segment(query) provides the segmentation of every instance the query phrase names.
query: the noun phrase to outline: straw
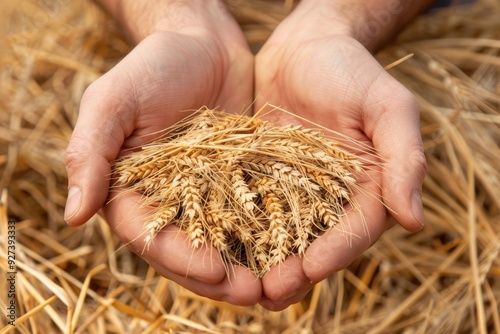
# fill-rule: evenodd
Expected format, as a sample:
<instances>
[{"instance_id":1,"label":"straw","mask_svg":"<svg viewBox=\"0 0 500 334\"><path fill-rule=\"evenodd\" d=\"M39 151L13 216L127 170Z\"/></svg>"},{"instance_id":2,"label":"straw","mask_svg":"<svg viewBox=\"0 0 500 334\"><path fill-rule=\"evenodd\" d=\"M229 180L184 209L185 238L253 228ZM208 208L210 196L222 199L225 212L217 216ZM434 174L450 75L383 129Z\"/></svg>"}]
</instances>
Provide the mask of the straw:
<instances>
[{"instance_id":1,"label":"straw","mask_svg":"<svg viewBox=\"0 0 500 334\"><path fill-rule=\"evenodd\" d=\"M239 307L200 297L157 275L147 264L121 244L101 217L94 217L82 227L70 228L64 223L63 213L67 192L64 152L77 117L80 98L88 85L118 62L131 49L115 24L90 1L52 1L19 0L16 4L5 2L0 5L1 27L5 32L0 39L0 246L0 306L4 311L13 299L16 304L16 331L20 333L264 333L493 333L500 332L500 110L500 6L496 0L479 0L473 5L439 10L420 17L403 31L397 40L375 55L388 72L412 91L420 105L422 134L429 167L422 191L426 225L420 233L411 234L398 227L393 228L345 270L317 284L304 300L280 312L270 312L259 306ZM254 51L258 50L266 38L298 1L228 1L229 8L238 20ZM7 297L8 241L9 221L15 221L16 251L16 299ZM14 332L5 315L0 314L0 333Z\"/></svg>"}]
</instances>

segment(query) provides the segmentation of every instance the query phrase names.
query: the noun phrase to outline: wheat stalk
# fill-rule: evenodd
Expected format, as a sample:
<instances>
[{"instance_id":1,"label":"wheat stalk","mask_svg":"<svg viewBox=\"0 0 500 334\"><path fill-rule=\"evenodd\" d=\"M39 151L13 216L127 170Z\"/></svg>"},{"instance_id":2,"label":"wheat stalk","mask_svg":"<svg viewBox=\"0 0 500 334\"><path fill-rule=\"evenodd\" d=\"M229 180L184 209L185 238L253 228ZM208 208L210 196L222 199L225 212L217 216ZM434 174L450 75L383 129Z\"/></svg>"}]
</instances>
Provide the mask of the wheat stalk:
<instances>
[{"instance_id":1,"label":"wheat stalk","mask_svg":"<svg viewBox=\"0 0 500 334\"><path fill-rule=\"evenodd\" d=\"M317 131L294 125L283 127L275 126L256 117L229 114L204 108L168 129L160 139L131 154L122 157L113 163L113 172L116 176L114 186L142 194L143 205L154 207L153 214L143 228L147 247L166 225L175 224L185 231L192 247L197 248L209 241L220 253L225 261L245 265L261 277L272 267L282 262L291 254L303 254L314 239L340 222L345 213L344 205L349 203L352 208L359 208L354 199L354 192L357 188L356 179L364 170L354 154L341 147L338 142Z\"/></svg>"}]
</instances>

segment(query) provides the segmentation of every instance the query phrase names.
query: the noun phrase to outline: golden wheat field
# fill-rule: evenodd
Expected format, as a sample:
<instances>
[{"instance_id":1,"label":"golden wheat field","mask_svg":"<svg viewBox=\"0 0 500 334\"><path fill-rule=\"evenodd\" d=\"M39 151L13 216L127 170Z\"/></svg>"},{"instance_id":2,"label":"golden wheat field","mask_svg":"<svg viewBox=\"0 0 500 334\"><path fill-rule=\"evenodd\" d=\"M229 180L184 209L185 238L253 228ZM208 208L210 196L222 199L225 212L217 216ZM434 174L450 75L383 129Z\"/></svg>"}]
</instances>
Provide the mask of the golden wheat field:
<instances>
[{"instance_id":1,"label":"golden wheat field","mask_svg":"<svg viewBox=\"0 0 500 334\"><path fill-rule=\"evenodd\" d=\"M404 30L396 40L378 53L377 58L384 67L410 54L415 55L387 71L415 93L421 107L421 128L428 165L423 191L426 227L415 235L396 227L385 233L381 239L346 269L317 284L304 300L279 312L270 312L259 306L238 307L200 297L159 276L144 262L120 243L103 219L97 216L81 227L68 227L63 219L67 190L64 152L76 120L80 99L86 87L115 64L130 50L130 46L112 21L88 0L57 0L51 1L21 0L0 4L0 308L0 333L406 333L500 333L500 3L496 0L478 0L475 4L444 9L421 16ZM228 1L228 5L241 25L250 44L256 49L293 7L294 1ZM272 179L256 180L252 184L257 190ZM14 304L15 326L8 324ZM11 257L15 244L15 261Z\"/></svg>"}]
</instances>

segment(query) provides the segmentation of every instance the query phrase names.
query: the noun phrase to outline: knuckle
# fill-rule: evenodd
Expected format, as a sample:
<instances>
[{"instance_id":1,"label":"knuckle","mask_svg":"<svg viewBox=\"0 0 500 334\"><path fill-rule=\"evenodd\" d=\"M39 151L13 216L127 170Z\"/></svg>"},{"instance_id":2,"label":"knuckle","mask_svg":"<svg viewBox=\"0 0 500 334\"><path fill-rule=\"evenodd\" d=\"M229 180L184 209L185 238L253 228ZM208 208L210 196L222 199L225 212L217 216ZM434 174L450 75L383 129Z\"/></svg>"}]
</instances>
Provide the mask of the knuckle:
<instances>
[{"instance_id":1,"label":"knuckle","mask_svg":"<svg viewBox=\"0 0 500 334\"><path fill-rule=\"evenodd\" d=\"M140 106L134 92L128 89L124 88L120 84L116 84L117 79L112 81L108 78L105 80L102 78L92 83L82 95L80 111L87 113L92 113L94 117L102 120L99 126L100 132L104 137L113 138L112 134L118 130L122 130L129 135L133 130L134 123L140 110Z\"/></svg>"},{"instance_id":2,"label":"knuckle","mask_svg":"<svg viewBox=\"0 0 500 334\"><path fill-rule=\"evenodd\" d=\"M85 140L80 136L74 134L69 143L66 149L64 159L65 165L68 171L72 171L82 164L86 159L85 157L88 150L88 146Z\"/></svg>"},{"instance_id":3,"label":"knuckle","mask_svg":"<svg viewBox=\"0 0 500 334\"><path fill-rule=\"evenodd\" d=\"M105 110L112 111L118 107L121 107L122 111L128 110L132 111L136 109L138 103L134 84L129 81L123 73L117 73L113 70L112 70L93 82L87 87L82 96L81 104L88 104L92 105L97 104L102 105Z\"/></svg>"},{"instance_id":4,"label":"knuckle","mask_svg":"<svg viewBox=\"0 0 500 334\"><path fill-rule=\"evenodd\" d=\"M422 177L426 174L428 166L426 156L422 146L420 144L418 147L414 149L410 156L410 161L412 165Z\"/></svg>"},{"instance_id":5,"label":"knuckle","mask_svg":"<svg viewBox=\"0 0 500 334\"><path fill-rule=\"evenodd\" d=\"M106 80L105 79L104 81L102 77L95 81L90 84L85 90L82 96L81 101L81 105L97 100L102 100L104 96L105 97L108 96L105 92L109 91L110 87L106 84Z\"/></svg>"}]
</instances>

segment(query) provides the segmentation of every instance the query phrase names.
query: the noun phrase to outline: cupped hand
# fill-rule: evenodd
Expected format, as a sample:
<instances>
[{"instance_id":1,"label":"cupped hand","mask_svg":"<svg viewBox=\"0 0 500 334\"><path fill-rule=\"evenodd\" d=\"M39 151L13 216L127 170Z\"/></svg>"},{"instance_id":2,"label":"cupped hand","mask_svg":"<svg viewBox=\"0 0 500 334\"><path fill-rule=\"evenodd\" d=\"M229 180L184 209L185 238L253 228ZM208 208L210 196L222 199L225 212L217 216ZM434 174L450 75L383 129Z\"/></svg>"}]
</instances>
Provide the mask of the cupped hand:
<instances>
[{"instance_id":1,"label":"cupped hand","mask_svg":"<svg viewBox=\"0 0 500 334\"><path fill-rule=\"evenodd\" d=\"M333 23L330 29L322 30L320 22L325 22L324 14L307 5L300 6L278 27L256 57L256 109L267 102L276 105L318 124L361 142L376 150L380 159L364 150L355 150L366 167L368 172L359 179L362 190L355 197L361 208L361 213L352 210L344 220L347 231L331 230L313 242L303 257L290 257L282 264L275 267L263 277L263 306L277 311L302 299L316 282L320 281L332 273L347 267L353 260L370 247L388 227L388 212L405 228L411 231L417 231L423 227L423 210L421 200L421 188L426 168L420 132L418 105L410 92L387 73L366 48L350 35L349 29L341 29L342 25ZM274 112L268 115L270 122L283 125L301 122L296 118L285 113Z\"/></svg>"},{"instance_id":2,"label":"cupped hand","mask_svg":"<svg viewBox=\"0 0 500 334\"><path fill-rule=\"evenodd\" d=\"M278 310L302 299L313 285L330 274L343 268L374 243L387 227L386 206L401 225L414 232L422 227L423 215L420 194L425 167L419 130L417 105L411 94L384 71L369 52L339 23L318 15L317 8L301 4L278 28L258 55L255 69L256 107L270 102L377 149L382 160L358 150L369 171L360 181L364 190L355 196L362 209L362 215L352 211L345 221L350 230L344 233L334 230L323 235L310 246L304 257L290 257L259 280L248 269L237 266L225 267L215 249L206 245L194 251L176 227L170 226L159 234L149 248L145 248L141 232L150 211L140 207L138 194L108 194L111 162L130 148L141 146L155 137L156 133L188 115L178 110L194 110L204 105L240 112L252 102L253 76L253 59L234 20L229 19L218 0L188 2L172 2L174 20L162 19L163 11L151 12L145 18L160 18L160 23L167 23L168 29L154 29L117 65L88 88L81 102L80 114L67 151L66 160L70 188L65 218L70 225L81 225L101 208L112 229L130 249L139 254L162 275L201 295L239 305L250 305L259 302L268 309ZM108 0L110 9L130 5L131 13L137 13L138 2ZM284 125L298 120L283 113L279 118L274 113L270 121ZM185 21L179 14L186 4L195 4L197 8ZM127 32L148 31L141 26L150 20L136 20ZM146 3L152 8L168 2L154 1ZM329 29L318 29L318 22L328 22Z\"/></svg>"},{"instance_id":3,"label":"cupped hand","mask_svg":"<svg viewBox=\"0 0 500 334\"><path fill-rule=\"evenodd\" d=\"M236 23L229 19L218 16L216 21L226 25L220 31L216 29L183 24L182 29L166 31L155 31L141 41L123 60L89 87L82 98L78 120L66 153L66 165L69 178L69 192L65 215L67 223L74 226L84 223L101 208L111 228L128 247L142 257L162 275L201 295L241 305L256 304L261 298L261 283L248 269L236 266L225 268L216 250L206 245L194 251L176 227L170 226L160 233L149 247L144 247L144 238L140 235L150 210L139 207L140 195L108 192L110 185L110 163L130 148L138 147L155 138L159 132L187 116L187 110L196 110L202 106L215 107L240 112L251 104L253 84L253 58Z\"/></svg>"}]
</instances>

